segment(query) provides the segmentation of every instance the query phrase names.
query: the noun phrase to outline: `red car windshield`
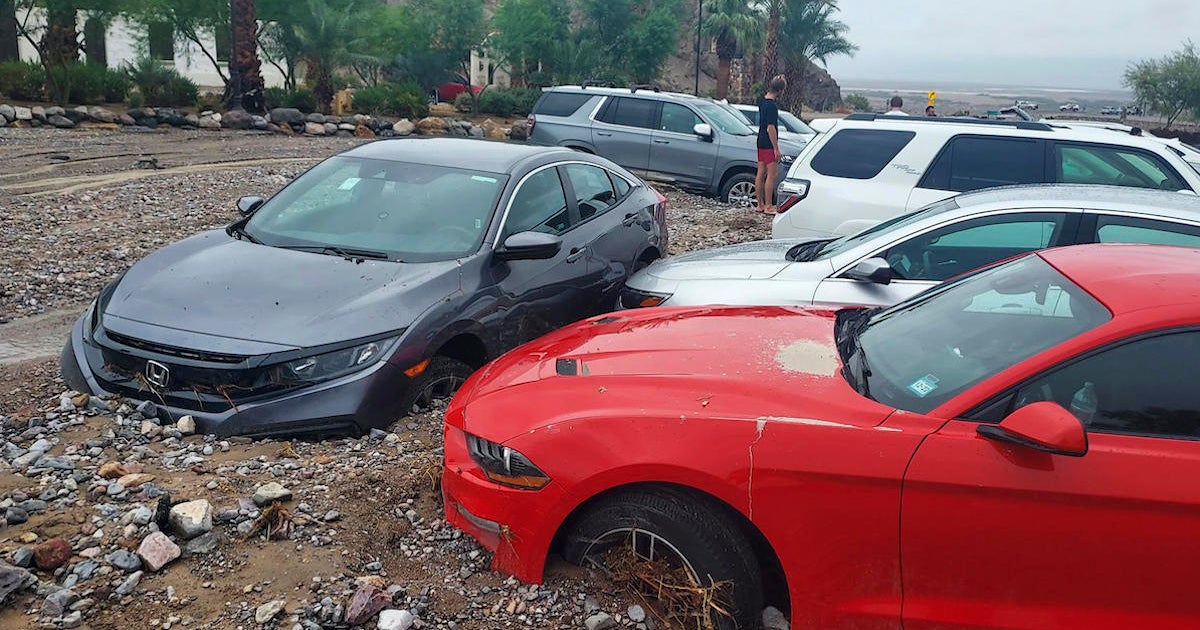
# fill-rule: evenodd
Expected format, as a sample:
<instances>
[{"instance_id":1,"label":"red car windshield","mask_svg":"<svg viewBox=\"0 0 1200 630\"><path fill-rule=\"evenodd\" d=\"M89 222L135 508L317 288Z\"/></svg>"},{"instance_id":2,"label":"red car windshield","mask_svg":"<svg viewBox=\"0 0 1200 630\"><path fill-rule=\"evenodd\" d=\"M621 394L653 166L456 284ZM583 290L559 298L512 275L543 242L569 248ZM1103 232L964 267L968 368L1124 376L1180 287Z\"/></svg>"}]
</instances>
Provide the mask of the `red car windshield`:
<instances>
[{"instance_id":1,"label":"red car windshield","mask_svg":"<svg viewBox=\"0 0 1200 630\"><path fill-rule=\"evenodd\" d=\"M1112 317L1106 308L1037 255L1030 255L936 287L888 309L865 315L862 323L846 327L851 343L842 344L847 377L861 392L881 402L908 411L926 413L970 387L1034 355L1099 326Z\"/></svg>"}]
</instances>

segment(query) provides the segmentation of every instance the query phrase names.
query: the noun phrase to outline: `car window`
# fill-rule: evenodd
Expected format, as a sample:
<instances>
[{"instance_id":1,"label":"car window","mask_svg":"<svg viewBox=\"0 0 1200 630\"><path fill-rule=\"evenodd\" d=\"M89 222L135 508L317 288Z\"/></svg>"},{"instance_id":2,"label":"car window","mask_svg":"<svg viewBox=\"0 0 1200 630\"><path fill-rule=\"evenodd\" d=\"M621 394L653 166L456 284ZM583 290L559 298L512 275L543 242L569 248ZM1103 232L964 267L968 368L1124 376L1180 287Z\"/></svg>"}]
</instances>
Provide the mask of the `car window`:
<instances>
[{"instance_id":1,"label":"car window","mask_svg":"<svg viewBox=\"0 0 1200 630\"><path fill-rule=\"evenodd\" d=\"M653 128L653 115L656 102L644 99L619 97L612 97L611 101L602 114L602 121L617 125L644 128Z\"/></svg>"},{"instance_id":2,"label":"car window","mask_svg":"<svg viewBox=\"0 0 1200 630\"><path fill-rule=\"evenodd\" d=\"M791 113L786 111L779 111L779 118L782 124L791 132L809 135L815 134L815 131L800 119Z\"/></svg>"},{"instance_id":3,"label":"car window","mask_svg":"<svg viewBox=\"0 0 1200 630\"><path fill-rule=\"evenodd\" d=\"M719 104L715 102L706 100L698 100L691 102L710 122L715 127L725 133L742 136L756 135L757 131L747 125L745 116L739 116L731 106Z\"/></svg>"},{"instance_id":4,"label":"car window","mask_svg":"<svg viewBox=\"0 0 1200 630\"><path fill-rule=\"evenodd\" d=\"M738 111L753 125L757 126L758 122L759 114L757 108L751 109L740 109L739 107Z\"/></svg>"},{"instance_id":5,"label":"car window","mask_svg":"<svg viewBox=\"0 0 1200 630\"><path fill-rule=\"evenodd\" d=\"M895 275L902 279L942 281L1006 258L1048 247L1059 240L1066 218L1064 213L1022 213L984 217L963 221L918 235L888 249L883 256L891 266Z\"/></svg>"},{"instance_id":6,"label":"car window","mask_svg":"<svg viewBox=\"0 0 1200 630\"><path fill-rule=\"evenodd\" d=\"M1166 437L1200 438L1200 388L1196 387L1193 366L1200 350L1200 332L1188 331L1140 339L1096 353L1069 364L1020 388L1012 399L1011 410L1039 401L1053 401L1074 413L1090 431L1128 433Z\"/></svg>"},{"instance_id":7,"label":"car window","mask_svg":"<svg viewBox=\"0 0 1200 630\"><path fill-rule=\"evenodd\" d=\"M627 195L628 195L632 187L627 180L613 173L609 173L611 179L613 183L617 199L622 199Z\"/></svg>"},{"instance_id":8,"label":"car window","mask_svg":"<svg viewBox=\"0 0 1200 630\"><path fill-rule=\"evenodd\" d=\"M903 131L856 129L843 129L834 134L821 148L812 160L811 165L816 172L826 176L856 179L870 179L879 174L882 170L915 136L915 132Z\"/></svg>"},{"instance_id":9,"label":"car window","mask_svg":"<svg viewBox=\"0 0 1200 630\"><path fill-rule=\"evenodd\" d=\"M1137 151L1111 147L1056 144L1057 180L1064 183L1113 185L1178 191L1186 187L1173 171L1156 157Z\"/></svg>"},{"instance_id":10,"label":"car window","mask_svg":"<svg viewBox=\"0 0 1200 630\"><path fill-rule=\"evenodd\" d=\"M1113 215L1099 215L1097 219L1096 242L1103 243L1134 243L1141 244L1174 245L1200 248L1200 227L1163 221Z\"/></svg>"},{"instance_id":11,"label":"car window","mask_svg":"<svg viewBox=\"0 0 1200 630\"><path fill-rule=\"evenodd\" d=\"M538 100L532 113L556 116L572 116L585 103L592 98L592 94L582 94L555 92L547 92Z\"/></svg>"},{"instance_id":12,"label":"car window","mask_svg":"<svg viewBox=\"0 0 1200 630\"><path fill-rule=\"evenodd\" d=\"M581 220L585 221L592 217L605 211L617 203L617 199L608 175L604 169L594 166L582 164L567 164L564 169L575 193Z\"/></svg>"},{"instance_id":13,"label":"car window","mask_svg":"<svg viewBox=\"0 0 1200 630\"><path fill-rule=\"evenodd\" d=\"M556 235L566 232L572 225L566 201L564 190L556 168L547 168L537 172L524 181L514 196L509 211L504 230L504 237L524 231L537 231Z\"/></svg>"},{"instance_id":14,"label":"car window","mask_svg":"<svg viewBox=\"0 0 1200 630\"><path fill-rule=\"evenodd\" d=\"M862 356L846 356L845 363L866 376L866 393L882 403L925 414L968 388L1043 351L1090 330L1111 319L1106 308L1037 255L1029 255L941 285L870 316L858 340Z\"/></svg>"},{"instance_id":15,"label":"car window","mask_svg":"<svg viewBox=\"0 0 1200 630\"><path fill-rule=\"evenodd\" d=\"M694 126L704 122L692 110L684 106L672 103L663 103L660 118L659 130L694 135Z\"/></svg>"},{"instance_id":16,"label":"car window","mask_svg":"<svg viewBox=\"0 0 1200 630\"><path fill-rule=\"evenodd\" d=\"M900 215L875 225L860 232L833 240L823 246L812 259L815 260L828 258L852 249L880 237L887 232L905 228L910 225L938 214L959 208L957 201L952 196L951 198L931 204L907 214Z\"/></svg>"},{"instance_id":17,"label":"car window","mask_svg":"<svg viewBox=\"0 0 1200 630\"><path fill-rule=\"evenodd\" d=\"M975 136L957 136L950 141L927 171L918 187L922 188L963 192L998 186L1022 184L1042 183L1045 179L1044 165L1045 161L1044 146L1040 140L1030 139Z\"/></svg>"}]
</instances>

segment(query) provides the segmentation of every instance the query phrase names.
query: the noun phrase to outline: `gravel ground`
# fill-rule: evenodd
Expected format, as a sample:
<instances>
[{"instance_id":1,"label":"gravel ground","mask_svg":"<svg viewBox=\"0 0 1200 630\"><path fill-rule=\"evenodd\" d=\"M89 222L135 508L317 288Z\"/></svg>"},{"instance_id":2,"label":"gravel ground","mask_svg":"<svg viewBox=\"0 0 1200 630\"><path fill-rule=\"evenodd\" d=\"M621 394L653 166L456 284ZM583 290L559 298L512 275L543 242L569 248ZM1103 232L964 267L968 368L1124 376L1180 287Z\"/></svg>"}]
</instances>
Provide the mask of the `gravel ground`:
<instances>
[{"instance_id":1,"label":"gravel ground","mask_svg":"<svg viewBox=\"0 0 1200 630\"><path fill-rule=\"evenodd\" d=\"M441 454L441 413L428 412L362 439L316 442L230 441L190 434L187 422L161 427L133 402L64 394L54 357L32 355L0 368L0 628L345 628L361 622L367 628L605 628L604 613L620 627L670 627L638 598L593 571L552 561L544 585L525 585L487 570L491 555L442 520L436 484ZM229 223L235 216L234 200L243 195L271 193L317 160L353 145L354 140L290 138L229 133L64 132L0 129L0 320L0 340L25 322L45 320L47 334L60 335L70 312L81 310L105 282L151 251L199 230ZM767 218L677 191L666 190L673 253L768 237Z\"/></svg>"}]
</instances>

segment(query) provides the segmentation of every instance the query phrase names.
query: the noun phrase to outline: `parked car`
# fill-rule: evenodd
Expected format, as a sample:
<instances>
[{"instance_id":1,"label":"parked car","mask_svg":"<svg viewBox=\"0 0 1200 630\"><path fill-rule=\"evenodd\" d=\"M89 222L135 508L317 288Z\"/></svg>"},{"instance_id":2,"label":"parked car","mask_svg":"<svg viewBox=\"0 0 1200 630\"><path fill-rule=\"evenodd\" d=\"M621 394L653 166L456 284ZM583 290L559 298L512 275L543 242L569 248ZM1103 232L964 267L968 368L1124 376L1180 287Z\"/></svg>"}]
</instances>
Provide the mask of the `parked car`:
<instances>
[{"instance_id":1,"label":"parked car","mask_svg":"<svg viewBox=\"0 0 1200 630\"><path fill-rule=\"evenodd\" d=\"M154 401L163 420L192 415L200 431L219 434L272 435L357 432L383 426L452 392L473 370L501 352L571 322L612 308L627 276L666 251L665 199L625 170L604 159L572 151L463 139L409 139L368 143L321 162L267 200L248 196L237 203L245 217L224 229L206 231L152 253L106 287L75 324L62 354L62 376L72 390Z\"/></svg>"},{"instance_id":2,"label":"parked car","mask_svg":"<svg viewBox=\"0 0 1200 630\"><path fill-rule=\"evenodd\" d=\"M802 145L818 133L793 114L785 110L779 110L779 139L795 142ZM753 128L759 129L759 114L757 105L737 104L730 105L744 116Z\"/></svg>"},{"instance_id":3,"label":"parked car","mask_svg":"<svg viewBox=\"0 0 1200 630\"><path fill-rule=\"evenodd\" d=\"M1024 100L1015 100L1015 106L1022 109L1029 111L1034 111L1039 109L1038 103L1032 101Z\"/></svg>"},{"instance_id":4,"label":"parked car","mask_svg":"<svg viewBox=\"0 0 1200 630\"><path fill-rule=\"evenodd\" d=\"M966 118L901 117L854 114L838 121L827 133L816 135L793 165L779 188L780 214L773 219L773 238L808 238L855 233L884 220L964 192L997 186L1038 183L1071 183L1117 185L1167 190L1200 190L1200 175L1163 142L1143 137L1051 121L994 121Z\"/></svg>"},{"instance_id":5,"label":"parked car","mask_svg":"<svg viewBox=\"0 0 1200 630\"><path fill-rule=\"evenodd\" d=\"M647 179L666 182L748 208L755 201L756 147L757 131L746 124L744 120L713 100L643 88L622 89L586 85L547 88L529 117L530 143L567 147L603 156ZM783 157L780 177L803 147L799 144L781 139Z\"/></svg>"},{"instance_id":6,"label":"parked car","mask_svg":"<svg viewBox=\"0 0 1200 630\"><path fill-rule=\"evenodd\" d=\"M805 310L786 307L652 308L589 319L521 347L472 377L447 408L442 486L446 518L494 552L492 567L527 582L540 582L549 552L592 566L650 556L689 575L697 585L723 584L716 594L734 619L706 610L719 628L754 628L765 604L789 612L792 628L1188 628L1199 618L1200 545L1193 544L1200 518L1200 394L1192 369L1200 350L1200 250L1168 246L1094 245L1040 251L981 271L886 309Z\"/></svg>"},{"instance_id":7,"label":"parked car","mask_svg":"<svg viewBox=\"0 0 1200 630\"><path fill-rule=\"evenodd\" d=\"M1079 104L1075 103L1066 103L1059 106L1059 110L1063 112L1079 112L1083 109Z\"/></svg>"},{"instance_id":8,"label":"parked car","mask_svg":"<svg viewBox=\"0 0 1200 630\"><path fill-rule=\"evenodd\" d=\"M960 274L1031 250L1082 243L1128 243L1173 244L1200 248L1200 197L1164 191L1084 185L1037 185L989 189L957 196L879 224L853 236L759 241L688 253L659 260L632 276L621 295L622 308L668 305L745 304L891 305Z\"/></svg>"},{"instance_id":9,"label":"parked car","mask_svg":"<svg viewBox=\"0 0 1200 630\"><path fill-rule=\"evenodd\" d=\"M1117 116L1121 114L1121 108L1113 106L1108 106L1101 108L1100 113L1103 115L1112 115Z\"/></svg>"},{"instance_id":10,"label":"parked car","mask_svg":"<svg viewBox=\"0 0 1200 630\"><path fill-rule=\"evenodd\" d=\"M437 87L436 92L437 102L444 102L453 103L460 94L465 94L468 88L466 81L455 81L445 83ZM469 89L477 95L481 94L484 89L483 86L471 85Z\"/></svg>"}]
</instances>

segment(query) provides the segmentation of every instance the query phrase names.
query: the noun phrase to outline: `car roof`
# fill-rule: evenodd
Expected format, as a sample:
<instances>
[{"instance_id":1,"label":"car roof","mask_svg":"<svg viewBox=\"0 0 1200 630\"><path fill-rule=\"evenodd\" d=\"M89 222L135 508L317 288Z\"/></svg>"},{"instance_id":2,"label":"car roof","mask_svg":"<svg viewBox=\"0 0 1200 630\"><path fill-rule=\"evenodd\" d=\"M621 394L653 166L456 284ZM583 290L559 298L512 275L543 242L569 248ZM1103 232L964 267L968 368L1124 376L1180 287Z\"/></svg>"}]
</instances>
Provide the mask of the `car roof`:
<instances>
[{"instance_id":1,"label":"car roof","mask_svg":"<svg viewBox=\"0 0 1200 630\"><path fill-rule=\"evenodd\" d=\"M1038 255L1106 306L1116 316L1141 310L1171 305L1194 305L1200 309L1200 249L1166 245L1100 244L1075 246L1039 251Z\"/></svg>"},{"instance_id":2,"label":"car roof","mask_svg":"<svg viewBox=\"0 0 1200 630\"><path fill-rule=\"evenodd\" d=\"M413 137L378 141L365 144L340 154L341 156L417 163L448 167L454 167L496 173L509 173L520 163L530 158L560 153L567 157L579 157L578 153L569 149L490 140L462 138L417 138Z\"/></svg>"},{"instance_id":3,"label":"car roof","mask_svg":"<svg viewBox=\"0 0 1200 630\"><path fill-rule=\"evenodd\" d=\"M959 207L965 209L986 205L1012 207L1080 208L1095 210L1109 210L1148 213L1166 217L1200 221L1200 197L1187 193L1131 187L1079 184L1034 184L992 188L962 194L954 197Z\"/></svg>"},{"instance_id":4,"label":"car roof","mask_svg":"<svg viewBox=\"0 0 1200 630\"><path fill-rule=\"evenodd\" d=\"M716 102L711 99L683 93L664 91L657 91L651 88L638 88L640 89L598 87L590 86L585 88L581 86L557 86L544 91L567 92L587 94L593 94L599 96L632 96L667 99L678 99L690 101L705 101Z\"/></svg>"}]
</instances>

